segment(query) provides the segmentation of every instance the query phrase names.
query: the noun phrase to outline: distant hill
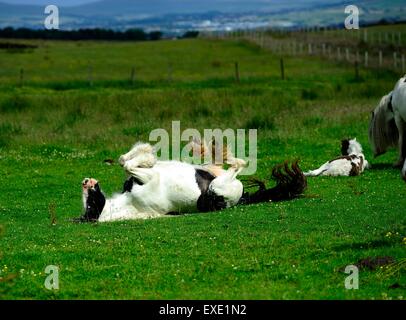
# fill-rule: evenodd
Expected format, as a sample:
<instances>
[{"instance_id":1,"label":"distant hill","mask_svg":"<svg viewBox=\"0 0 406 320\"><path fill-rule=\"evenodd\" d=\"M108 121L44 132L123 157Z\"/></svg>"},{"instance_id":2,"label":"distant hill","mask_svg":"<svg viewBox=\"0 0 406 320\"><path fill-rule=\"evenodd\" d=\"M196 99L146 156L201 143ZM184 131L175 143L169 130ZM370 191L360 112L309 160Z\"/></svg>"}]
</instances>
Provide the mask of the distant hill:
<instances>
[{"instance_id":1,"label":"distant hill","mask_svg":"<svg viewBox=\"0 0 406 320\"><path fill-rule=\"evenodd\" d=\"M217 30L261 27L269 25L278 26L324 25L343 22L345 17L344 8L348 1L336 0L298 0L294 1L278 0L118 0L103 0L78 6L60 7L60 28L65 29L88 28L100 27L104 28L123 29L134 27L150 29L159 29L170 32L181 32L192 29L207 30ZM0 27L12 26L17 27L43 28L44 13L44 6L24 5L9 4L0 2ZM360 6L362 14L360 19L366 22L378 21L384 18L391 21L402 19L406 16L406 9L403 0L363 0L350 2Z\"/></svg>"},{"instance_id":2,"label":"distant hill","mask_svg":"<svg viewBox=\"0 0 406 320\"><path fill-rule=\"evenodd\" d=\"M216 11L226 13L257 12L272 12L290 10L297 10L322 5L343 2L338 0L305 0L297 1L275 0L103 0L96 3L92 3L72 8L72 12L80 13L86 15L102 15L119 14L123 15L128 14L141 14L156 15L171 14L200 13L211 12Z\"/></svg>"},{"instance_id":3,"label":"distant hill","mask_svg":"<svg viewBox=\"0 0 406 320\"><path fill-rule=\"evenodd\" d=\"M15 15L22 15L20 16L29 15L38 15L40 11L44 12L44 8L39 6L31 5L16 5L0 2L0 16L2 19L0 22L3 23L3 19L10 17L10 18L14 16Z\"/></svg>"}]
</instances>

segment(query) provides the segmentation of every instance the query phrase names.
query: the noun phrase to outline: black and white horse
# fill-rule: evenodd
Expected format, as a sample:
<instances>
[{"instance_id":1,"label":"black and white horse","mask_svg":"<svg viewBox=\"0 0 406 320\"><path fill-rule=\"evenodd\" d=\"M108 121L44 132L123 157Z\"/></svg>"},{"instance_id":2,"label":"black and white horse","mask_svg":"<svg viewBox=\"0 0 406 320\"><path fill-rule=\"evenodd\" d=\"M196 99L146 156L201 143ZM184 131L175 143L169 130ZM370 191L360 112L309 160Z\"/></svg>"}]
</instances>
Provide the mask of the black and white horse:
<instances>
[{"instance_id":1,"label":"black and white horse","mask_svg":"<svg viewBox=\"0 0 406 320\"><path fill-rule=\"evenodd\" d=\"M304 174L307 176L357 176L361 174L365 169L369 168L369 163L365 158L361 144L355 139L348 139L342 140L341 145L341 156L333 159L325 163L317 169L309 171Z\"/></svg>"},{"instance_id":2,"label":"black and white horse","mask_svg":"<svg viewBox=\"0 0 406 320\"><path fill-rule=\"evenodd\" d=\"M393 90L382 98L379 104L372 113L369 129L369 138L375 157L385 153L390 147L398 147L399 153L398 161L393 165L398 168L404 168L401 173L406 174L406 166L405 162L406 156L406 75L397 82Z\"/></svg>"},{"instance_id":3,"label":"black and white horse","mask_svg":"<svg viewBox=\"0 0 406 320\"><path fill-rule=\"evenodd\" d=\"M159 217L172 214L215 211L241 204L246 204L293 199L302 194L307 185L305 177L295 161L290 167L286 161L284 165L277 166L273 169L272 178L277 182L275 187L267 189L263 183L255 181L255 184L260 188L252 194L244 192L242 182L236 178L245 166L245 161L231 156L227 161L230 166L227 170L207 165L194 165L178 161L157 161L151 145L143 143L138 143L127 153L121 156L119 162L123 167L129 177L124 183L123 192L106 199L97 180L90 178L84 179L82 184L83 194L84 214L78 221L96 221L101 222L121 220L140 219Z\"/></svg>"}]
</instances>

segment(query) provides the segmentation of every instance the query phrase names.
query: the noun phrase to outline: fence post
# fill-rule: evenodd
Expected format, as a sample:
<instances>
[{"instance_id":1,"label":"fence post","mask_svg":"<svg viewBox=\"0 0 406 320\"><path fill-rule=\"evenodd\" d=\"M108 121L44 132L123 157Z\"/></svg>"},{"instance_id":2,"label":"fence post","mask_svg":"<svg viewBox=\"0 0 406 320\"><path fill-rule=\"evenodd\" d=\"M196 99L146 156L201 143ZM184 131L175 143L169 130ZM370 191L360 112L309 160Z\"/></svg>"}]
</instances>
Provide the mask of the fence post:
<instances>
[{"instance_id":1,"label":"fence post","mask_svg":"<svg viewBox=\"0 0 406 320\"><path fill-rule=\"evenodd\" d=\"M405 65L405 57L403 53L401 57L402 69L402 73L406 72Z\"/></svg>"},{"instance_id":2,"label":"fence post","mask_svg":"<svg viewBox=\"0 0 406 320\"><path fill-rule=\"evenodd\" d=\"M339 46L337 49L337 60L340 61L341 59L341 49Z\"/></svg>"},{"instance_id":3,"label":"fence post","mask_svg":"<svg viewBox=\"0 0 406 320\"><path fill-rule=\"evenodd\" d=\"M383 64L383 59L382 52L380 49L379 54L379 67L381 68Z\"/></svg>"},{"instance_id":4,"label":"fence post","mask_svg":"<svg viewBox=\"0 0 406 320\"><path fill-rule=\"evenodd\" d=\"M283 80L285 79L284 66L284 61L282 57L280 60L281 77L282 81Z\"/></svg>"},{"instance_id":5,"label":"fence post","mask_svg":"<svg viewBox=\"0 0 406 320\"><path fill-rule=\"evenodd\" d=\"M368 51L366 51L364 55L364 66L367 67L368 67Z\"/></svg>"},{"instance_id":6,"label":"fence post","mask_svg":"<svg viewBox=\"0 0 406 320\"><path fill-rule=\"evenodd\" d=\"M397 67L397 54L395 51L393 54L393 65L396 70Z\"/></svg>"},{"instance_id":7,"label":"fence post","mask_svg":"<svg viewBox=\"0 0 406 320\"><path fill-rule=\"evenodd\" d=\"M346 55L346 61L350 61L349 54L349 50L347 47L345 51Z\"/></svg>"},{"instance_id":8,"label":"fence post","mask_svg":"<svg viewBox=\"0 0 406 320\"><path fill-rule=\"evenodd\" d=\"M237 83L240 83L240 79L239 66L238 62L235 62L235 79Z\"/></svg>"}]
</instances>

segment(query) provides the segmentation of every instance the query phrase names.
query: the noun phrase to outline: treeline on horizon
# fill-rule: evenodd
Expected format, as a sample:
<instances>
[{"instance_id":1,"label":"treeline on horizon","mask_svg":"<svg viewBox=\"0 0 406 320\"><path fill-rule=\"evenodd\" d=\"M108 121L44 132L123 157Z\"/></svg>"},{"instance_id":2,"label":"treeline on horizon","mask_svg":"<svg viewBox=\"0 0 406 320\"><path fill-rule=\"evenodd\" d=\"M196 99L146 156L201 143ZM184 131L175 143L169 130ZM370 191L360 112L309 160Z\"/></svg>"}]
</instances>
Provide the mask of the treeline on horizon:
<instances>
[{"instance_id":1,"label":"treeline on horizon","mask_svg":"<svg viewBox=\"0 0 406 320\"><path fill-rule=\"evenodd\" d=\"M144 30L136 28L123 31L117 31L109 29L97 28L91 28L72 30L54 30L38 29L20 28L6 27L0 30L0 38L23 39L33 39L56 40L109 40L132 41L154 41L162 39L163 35L162 31L157 31L145 32ZM179 38L190 38L197 37L199 33L198 31L187 31Z\"/></svg>"}]
</instances>

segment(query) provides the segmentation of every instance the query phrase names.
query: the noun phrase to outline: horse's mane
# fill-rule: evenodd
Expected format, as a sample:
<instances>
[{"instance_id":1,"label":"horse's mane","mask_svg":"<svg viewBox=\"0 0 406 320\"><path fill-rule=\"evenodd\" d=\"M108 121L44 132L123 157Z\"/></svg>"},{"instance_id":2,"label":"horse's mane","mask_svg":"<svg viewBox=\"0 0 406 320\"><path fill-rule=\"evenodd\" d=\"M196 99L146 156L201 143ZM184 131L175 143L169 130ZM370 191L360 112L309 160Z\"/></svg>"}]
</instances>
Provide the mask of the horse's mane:
<instances>
[{"instance_id":1,"label":"horse's mane","mask_svg":"<svg viewBox=\"0 0 406 320\"><path fill-rule=\"evenodd\" d=\"M369 138L375 157L380 155L386 152L388 148L396 146L399 138L399 134L397 129L393 115L393 111L391 107L392 92L388 93L390 94L383 96L379 104L372 113L372 117L370 122L369 131Z\"/></svg>"}]
</instances>

